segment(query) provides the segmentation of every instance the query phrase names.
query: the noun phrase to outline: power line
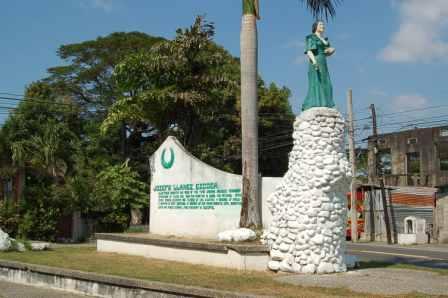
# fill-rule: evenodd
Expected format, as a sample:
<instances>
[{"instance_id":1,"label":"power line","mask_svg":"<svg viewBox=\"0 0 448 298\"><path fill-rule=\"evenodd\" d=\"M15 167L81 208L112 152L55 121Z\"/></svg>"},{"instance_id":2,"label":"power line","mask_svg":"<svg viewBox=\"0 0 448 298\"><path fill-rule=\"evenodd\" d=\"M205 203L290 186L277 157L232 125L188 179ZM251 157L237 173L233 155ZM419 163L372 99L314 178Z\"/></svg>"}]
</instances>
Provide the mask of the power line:
<instances>
[{"instance_id":1,"label":"power line","mask_svg":"<svg viewBox=\"0 0 448 298\"><path fill-rule=\"evenodd\" d=\"M44 99L31 98L31 97L18 98L10 97L0 96L0 99L13 101L26 102L27 102L46 103L56 105L60 105L73 106L73 104L60 102L44 100Z\"/></svg>"},{"instance_id":2,"label":"power line","mask_svg":"<svg viewBox=\"0 0 448 298\"><path fill-rule=\"evenodd\" d=\"M378 115L381 117L386 117L393 116L399 114L403 114L412 112L423 111L432 109L448 107L448 105L440 105L436 106L431 106L424 108L420 108L408 110L391 113Z\"/></svg>"}]
</instances>

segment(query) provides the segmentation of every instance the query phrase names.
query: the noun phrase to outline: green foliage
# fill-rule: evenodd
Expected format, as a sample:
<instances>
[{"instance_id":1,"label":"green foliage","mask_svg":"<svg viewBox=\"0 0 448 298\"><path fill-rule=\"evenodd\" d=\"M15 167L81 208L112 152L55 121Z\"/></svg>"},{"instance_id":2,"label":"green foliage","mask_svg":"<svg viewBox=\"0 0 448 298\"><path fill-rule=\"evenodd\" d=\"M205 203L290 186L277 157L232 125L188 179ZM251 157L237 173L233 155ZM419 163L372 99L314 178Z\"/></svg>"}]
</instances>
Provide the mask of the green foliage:
<instances>
[{"instance_id":1,"label":"green foliage","mask_svg":"<svg viewBox=\"0 0 448 298\"><path fill-rule=\"evenodd\" d=\"M69 91L72 98L81 105L93 107L99 110L109 107L115 100L119 93L111 77L114 67L118 63L124 58L132 53L138 52L144 49L149 49L159 42L163 40L162 38L154 37L138 32L116 32L104 37L100 37L95 40L91 40L79 43L63 45L59 48L58 53L59 57L67 62L67 65L49 68L50 77L46 80L65 92Z\"/></svg>"},{"instance_id":2,"label":"green foliage","mask_svg":"<svg viewBox=\"0 0 448 298\"><path fill-rule=\"evenodd\" d=\"M158 144L168 135L173 135L179 138L187 149L200 159L214 166L224 170L237 173L241 172L240 110L239 93L240 70L238 60L213 42L214 30L213 24L206 22L199 16L189 29L178 30L175 40L161 42L154 48L131 55L118 64L114 71L117 84L125 94L111 108L102 126L102 131L106 132L123 121L128 123L141 122L153 128L153 136L157 137ZM286 88L280 88L273 84L266 88L261 78L259 82L260 106L260 137L273 135L279 130L291 129L294 117L288 102L290 91ZM267 152L261 159L263 174L282 176L287 168L287 156L290 146L285 146L273 156ZM282 144L293 141L290 136L282 139ZM273 145L267 142L266 146Z\"/></svg>"},{"instance_id":3,"label":"green foliage","mask_svg":"<svg viewBox=\"0 0 448 298\"><path fill-rule=\"evenodd\" d=\"M71 204L63 198L56 196L53 190L54 185L52 182L51 178L44 178L36 176L28 176L28 184L25 189L24 198L21 203L21 217L18 234L19 238L30 239L34 239L52 241L56 240L57 232L57 225L62 216L65 215L70 214L72 210Z\"/></svg>"},{"instance_id":4,"label":"green foliage","mask_svg":"<svg viewBox=\"0 0 448 298\"><path fill-rule=\"evenodd\" d=\"M137 209L149 205L149 191L146 184L138 180L138 174L134 171L126 164L107 167L97 175L94 193L95 201L92 211L102 214L103 216L99 217L99 223L105 227L112 230L116 229L122 231L129 225L131 209Z\"/></svg>"},{"instance_id":5,"label":"green foliage","mask_svg":"<svg viewBox=\"0 0 448 298\"><path fill-rule=\"evenodd\" d=\"M307 8L311 11L315 19L317 19L320 17L325 17L327 20L329 16L334 17L336 13L336 6L342 2L344 0L303 0L301 1L306 3Z\"/></svg>"},{"instance_id":6,"label":"green foliage","mask_svg":"<svg viewBox=\"0 0 448 298\"><path fill-rule=\"evenodd\" d=\"M12 237L16 237L18 233L20 218L19 209L17 205L14 201L10 200L0 201L0 227L3 231L7 233Z\"/></svg>"},{"instance_id":7,"label":"green foliage","mask_svg":"<svg viewBox=\"0 0 448 298\"><path fill-rule=\"evenodd\" d=\"M236 82L231 72L224 71L226 66L234 62L233 58L224 50L211 41L214 34L214 28L213 24L205 22L200 16L189 29L178 29L175 40L162 42L150 50L131 55L115 68L115 79L125 95L112 106L102 127L104 131L121 121L142 121L157 129L161 135L165 135L175 129L185 145L190 148L198 143L198 139L209 134L209 127L205 124L215 117L220 117L217 113L222 105L233 94Z\"/></svg>"},{"instance_id":8,"label":"green foliage","mask_svg":"<svg viewBox=\"0 0 448 298\"><path fill-rule=\"evenodd\" d=\"M145 233L148 231L144 228L146 227L138 226L131 226L125 230L125 233Z\"/></svg>"}]
</instances>

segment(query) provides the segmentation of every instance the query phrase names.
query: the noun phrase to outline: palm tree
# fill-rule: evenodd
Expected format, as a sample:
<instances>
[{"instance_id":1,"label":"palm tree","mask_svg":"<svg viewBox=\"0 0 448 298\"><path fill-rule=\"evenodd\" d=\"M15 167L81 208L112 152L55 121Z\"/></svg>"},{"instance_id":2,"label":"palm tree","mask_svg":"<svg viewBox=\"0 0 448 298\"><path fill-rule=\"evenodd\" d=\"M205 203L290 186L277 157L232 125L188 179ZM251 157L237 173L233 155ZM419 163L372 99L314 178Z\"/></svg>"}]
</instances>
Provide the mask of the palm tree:
<instances>
[{"instance_id":1,"label":"palm tree","mask_svg":"<svg viewBox=\"0 0 448 298\"><path fill-rule=\"evenodd\" d=\"M258 64L258 52L257 21L260 17L259 12L259 0L242 0L243 8L243 12L240 44L241 48L241 117L242 139L242 169L243 175L242 206L240 220L240 227L257 228L261 227L261 211L259 197L258 158L258 129L257 86ZM322 17L328 18L335 16L335 6L343 0L301 0L311 12L315 18Z\"/></svg>"},{"instance_id":2,"label":"palm tree","mask_svg":"<svg viewBox=\"0 0 448 298\"><path fill-rule=\"evenodd\" d=\"M45 175L52 177L55 182L62 181L67 170L67 164L58 154L62 147L63 140L61 136L61 127L56 124L49 123L44 126L43 131L43 135L35 135L26 140L23 140L12 143L11 147L12 151L12 158L15 164L21 169L29 167Z\"/></svg>"}]
</instances>

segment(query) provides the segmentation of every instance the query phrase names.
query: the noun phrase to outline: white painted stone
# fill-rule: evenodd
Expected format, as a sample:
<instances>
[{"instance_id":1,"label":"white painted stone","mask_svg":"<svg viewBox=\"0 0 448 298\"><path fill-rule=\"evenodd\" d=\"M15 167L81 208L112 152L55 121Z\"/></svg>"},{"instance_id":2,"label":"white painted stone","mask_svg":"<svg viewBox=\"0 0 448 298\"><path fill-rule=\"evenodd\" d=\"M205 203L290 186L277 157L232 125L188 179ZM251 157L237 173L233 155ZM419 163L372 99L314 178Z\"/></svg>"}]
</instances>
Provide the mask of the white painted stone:
<instances>
[{"instance_id":1,"label":"white painted stone","mask_svg":"<svg viewBox=\"0 0 448 298\"><path fill-rule=\"evenodd\" d=\"M301 273L301 270L302 266L298 263L296 262L292 264L292 271L295 273Z\"/></svg>"},{"instance_id":2,"label":"white painted stone","mask_svg":"<svg viewBox=\"0 0 448 298\"><path fill-rule=\"evenodd\" d=\"M249 229L245 228L238 228L240 229L231 230L222 232L218 234L218 240L221 241L231 241L238 242L255 240L256 238L256 233L253 231Z\"/></svg>"},{"instance_id":3,"label":"white painted stone","mask_svg":"<svg viewBox=\"0 0 448 298\"><path fill-rule=\"evenodd\" d=\"M272 214L272 221L269 236L263 238L272 250L275 244L279 250L294 257L290 262L278 266L276 270L309 273L324 273L341 272L347 269L342 256L344 252L345 223L346 215L345 205L346 199L345 194L348 190L350 170L346 159L344 141L343 118L335 109L325 108L312 108L299 115L294 124L294 145L289 157L289 169L279 186L269 199L269 208ZM287 234L277 232L277 227L284 227L288 230Z\"/></svg>"},{"instance_id":4,"label":"white painted stone","mask_svg":"<svg viewBox=\"0 0 448 298\"><path fill-rule=\"evenodd\" d=\"M303 130L301 131L307 130L310 126L309 122L303 122L299 125L298 130Z\"/></svg>"},{"instance_id":5,"label":"white painted stone","mask_svg":"<svg viewBox=\"0 0 448 298\"><path fill-rule=\"evenodd\" d=\"M46 242L34 241L30 243L32 251L41 251L46 250L50 248L50 243Z\"/></svg>"},{"instance_id":6,"label":"white painted stone","mask_svg":"<svg viewBox=\"0 0 448 298\"><path fill-rule=\"evenodd\" d=\"M19 242L16 243L17 247L17 251L20 252L25 252L26 250L25 245L23 243Z\"/></svg>"},{"instance_id":7,"label":"white painted stone","mask_svg":"<svg viewBox=\"0 0 448 298\"><path fill-rule=\"evenodd\" d=\"M284 253L283 253L278 250L277 250L274 249L270 251L270 256L273 261L282 261L285 257Z\"/></svg>"},{"instance_id":8,"label":"white painted stone","mask_svg":"<svg viewBox=\"0 0 448 298\"><path fill-rule=\"evenodd\" d=\"M286 261L288 260L283 260L280 264L279 269L280 271L287 272L293 272L292 266Z\"/></svg>"},{"instance_id":9,"label":"white painted stone","mask_svg":"<svg viewBox=\"0 0 448 298\"><path fill-rule=\"evenodd\" d=\"M312 243L317 245L321 245L323 242L324 237L323 236L319 234L319 235L314 236L311 240Z\"/></svg>"},{"instance_id":10,"label":"white painted stone","mask_svg":"<svg viewBox=\"0 0 448 298\"><path fill-rule=\"evenodd\" d=\"M268 264L268 268L273 271L278 271L280 268L280 262L276 261L269 261Z\"/></svg>"},{"instance_id":11,"label":"white painted stone","mask_svg":"<svg viewBox=\"0 0 448 298\"><path fill-rule=\"evenodd\" d=\"M287 252L289 249L289 245L284 242L282 244L281 243L279 248L281 252Z\"/></svg>"},{"instance_id":12,"label":"white painted stone","mask_svg":"<svg viewBox=\"0 0 448 298\"><path fill-rule=\"evenodd\" d=\"M299 222L297 221L288 221L288 227L291 228L299 228L300 226Z\"/></svg>"},{"instance_id":13,"label":"white painted stone","mask_svg":"<svg viewBox=\"0 0 448 298\"><path fill-rule=\"evenodd\" d=\"M306 265L301 268L301 272L307 274L312 274L316 272L316 266L312 264L307 264L309 265Z\"/></svg>"},{"instance_id":14,"label":"white painted stone","mask_svg":"<svg viewBox=\"0 0 448 298\"><path fill-rule=\"evenodd\" d=\"M333 264L325 262L322 262L318 265L317 269L317 273L320 274L332 273L334 272L334 268Z\"/></svg>"},{"instance_id":15,"label":"white painted stone","mask_svg":"<svg viewBox=\"0 0 448 298\"><path fill-rule=\"evenodd\" d=\"M323 217L328 217L330 216L330 212L325 210L323 210L319 212L318 215L318 216Z\"/></svg>"},{"instance_id":16,"label":"white painted stone","mask_svg":"<svg viewBox=\"0 0 448 298\"><path fill-rule=\"evenodd\" d=\"M2 230L0 228L0 251L6 251L10 249L11 245L11 240L8 234Z\"/></svg>"}]
</instances>

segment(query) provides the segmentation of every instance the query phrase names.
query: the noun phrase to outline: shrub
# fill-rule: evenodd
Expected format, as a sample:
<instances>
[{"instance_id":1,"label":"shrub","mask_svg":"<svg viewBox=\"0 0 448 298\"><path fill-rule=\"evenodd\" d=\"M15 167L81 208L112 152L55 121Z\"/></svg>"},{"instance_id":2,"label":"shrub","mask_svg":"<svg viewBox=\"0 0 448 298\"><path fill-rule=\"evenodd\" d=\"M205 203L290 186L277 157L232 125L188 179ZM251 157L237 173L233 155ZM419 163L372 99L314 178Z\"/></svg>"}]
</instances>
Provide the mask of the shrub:
<instances>
[{"instance_id":1,"label":"shrub","mask_svg":"<svg viewBox=\"0 0 448 298\"><path fill-rule=\"evenodd\" d=\"M19 225L20 218L19 209L15 201L9 200L0 201L0 227L3 231L7 233L12 237L16 237L18 233Z\"/></svg>"},{"instance_id":2,"label":"shrub","mask_svg":"<svg viewBox=\"0 0 448 298\"><path fill-rule=\"evenodd\" d=\"M92 211L97 213L98 221L98 230L116 232L123 231L129 226L131 209L139 209L148 204L149 199L148 186L139 180L139 175L125 163L122 165L110 166L100 172L97 176L94 194L95 205Z\"/></svg>"}]
</instances>

